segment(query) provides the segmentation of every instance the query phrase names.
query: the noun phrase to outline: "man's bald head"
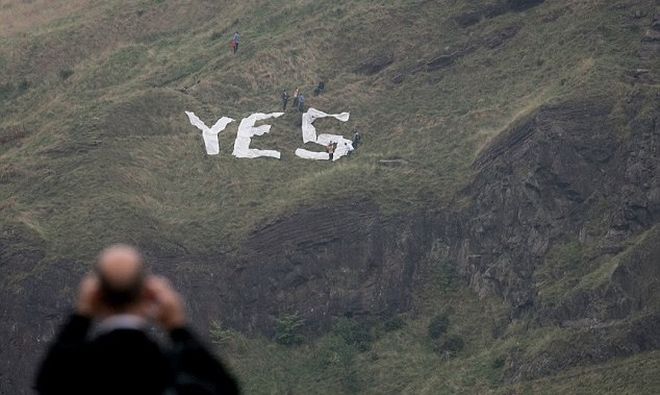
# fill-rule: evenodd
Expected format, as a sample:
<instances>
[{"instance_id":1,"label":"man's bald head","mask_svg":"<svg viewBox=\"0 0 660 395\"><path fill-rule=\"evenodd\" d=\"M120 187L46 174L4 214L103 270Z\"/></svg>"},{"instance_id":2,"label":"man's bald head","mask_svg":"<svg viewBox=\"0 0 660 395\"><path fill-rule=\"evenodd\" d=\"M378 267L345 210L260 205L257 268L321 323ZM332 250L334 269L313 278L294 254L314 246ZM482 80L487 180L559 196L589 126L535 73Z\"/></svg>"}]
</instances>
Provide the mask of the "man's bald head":
<instances>
[{"instance_id":1,"label":"man's bald head","mask_svg":"<svg viewBox=\"0 0 660 395\"><path fill-rule=\"evenodd\" d=\"M145 276L145 271L144 262L141 254L136 248L126 245L113 245L103 250L98 256L95 269L99 279L101 295L103 301L108 307L120 310L129 307L138 301L143 291Z\"/></svg>"}]
</instances>

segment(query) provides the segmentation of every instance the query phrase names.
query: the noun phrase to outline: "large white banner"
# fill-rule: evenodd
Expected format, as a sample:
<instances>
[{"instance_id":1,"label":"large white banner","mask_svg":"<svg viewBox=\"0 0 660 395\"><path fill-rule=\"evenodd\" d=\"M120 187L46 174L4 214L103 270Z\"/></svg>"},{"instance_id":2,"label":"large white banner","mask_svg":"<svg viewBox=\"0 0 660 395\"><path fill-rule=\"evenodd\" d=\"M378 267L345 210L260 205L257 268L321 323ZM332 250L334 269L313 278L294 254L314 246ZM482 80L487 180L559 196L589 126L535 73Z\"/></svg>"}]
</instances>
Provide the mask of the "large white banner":
<instances>
[{"instance_id":1,"label":"large white banner","mask_svg":"<svg viewBox=\"0 0 660 395\"><path fill-rule=\"evenodd\" d=\"M295 155L303 159L320 160L329 160L331 155L327 152L331 146L334 152L333 161L340 159L354 149L352 141L340 135L330 134L318 134L313 124L318 119L330 117L342 122L348 122L351 113L345 112L334 114L329 114L310 107L302 116L302 135L303 143L315 143L324 147L325 152L312 151L302 148L296 149ZM249 148L254 136L261 136L270 132L271 125L254 126L256 122L279 117L285 114L281 112L255 113L245 118L240 122L234 144L233 155L238 158L249 158L268 157L280 159L281 155L278 150L265 150ZM207 154L212 155L219 155L219 135L234 119L223 116L210 128L192 112L185 111L191 124L201 130Z\"/></svg>"},{"instance_id":2,"label":"large white banner","mask_svg":"<svg viewBox=\"0 0 660 395\"><path fill-rule=\"evenodd\" d=\"M330 117L342 122L348 122L351 113L345 112L338 114L328 114L310 107L307 112L302 115L302 135L304 143L314 142L325 147L331 144L338 144L334 149L333 162L346 155L353 150L352 141L344 138L343 136L330 134L321 134L317 136L316 129L313 124L317 119ZM321 160L329 160L329 154L325 152L310 151L302 148L297 148L294 155L304 159Z\"/></svg>"},{"instance_id":3,"label":"large white banner","mask_svg":"<svg viewBox=\"0 0 660 395\"><path fill-rule=\"evenodd\" d=\"M225 129L227 125L233 121L233 119L225 117L221 118L210 128L193 113L186 111L187 116L192 124L202 131L202 136L204 141L207 154L212 155L219 155L219 143L218 134Z\"/></svg>"},{"instance_id":4,"label":"large white banner","mask_svg":"<svg viewBox=\"0 0 660 395\"><path fill-rule=\"evenodd\" d=\"M250 149L251 138L254 136L261 136L270 132L271 125L263 125L256 127L253 125L257 122L271 118L277 118L283 115L285 113L279 112L266 114L262 113L255 113L242 120L238 128L237 136L234 144L233 155L238 158L246 158L269 157L280 159L280 152L273 150Z\"/></svg>"}]
</instances>

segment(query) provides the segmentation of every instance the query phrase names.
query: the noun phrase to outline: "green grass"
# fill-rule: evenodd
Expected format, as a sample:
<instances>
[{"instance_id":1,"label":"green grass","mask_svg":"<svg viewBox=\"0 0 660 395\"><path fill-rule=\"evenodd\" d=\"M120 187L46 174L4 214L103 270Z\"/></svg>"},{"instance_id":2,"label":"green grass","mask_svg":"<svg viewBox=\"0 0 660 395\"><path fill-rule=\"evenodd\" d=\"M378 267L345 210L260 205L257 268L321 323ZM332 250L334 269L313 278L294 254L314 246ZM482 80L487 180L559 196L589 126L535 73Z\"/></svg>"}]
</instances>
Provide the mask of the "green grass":
<instances>
[{"instance_id":1,"label":"green grass","mask_svg":"<svg viewBox=\"0 0 660 395\"><path fill-rule=\"evenodd\" d=\"M561 374L525 383L507 386L497 393L546 394L568 393L591 394L601 394L605 393L618 394L650 394L660 388L657 372L660 367L660 354L655 350L654 352L643 353L627 358L620 358L604 364L583 368L572 369Z\"/></svg>"},{"instance_id":2,"label":"green grass","mask_svg":"<svg viewBox=\"0 0 660 395\"><path fill-rule=\"evenodd\" d=\"M247 41L238 58L228 54L225 40L208 40L220 25L227 31L240 12L251 9L248 4L227 15L220 13L188 30L149 38L149 44L125 45L111 40L111 46L75 66L75 74L56 89L35 88L59 93L36 107L45 110L60 103L71 107L63 113L92 115L88 103L99 103L100 122L71 123L61 115L53 127L82 144L99 139L115 159L122 149L131 151L126 161L115 160L120 168L108 182L108 188L130 194L149 180L144 191L153 203L170 201L166 192L176 188L181 201L188 202L189 210L180 210L181 204L172 204L182 222L200 216L222 236L237 241L256 224L302 205L332 200L370 198L391 212L449 203L454 193L470 180L470 162L481 145L513 120L520 111L530 111L552 97L583 83L583 61L595 64L591 41L579 33L596 27L577 25L565 30L572 19L531 29L544 13L534 10L524 18L507 14L481 31L475 29L475 38L467 38L447 22L455 10L450 6L418 11L405 3L386 7L362 1L351 8L346 1L333 6L308 4L302 7L265 8L251 17L256 21L242 29ZM318 77L327 73L329 92L312 104L326 110L351 110L353 119L346 125L321 124L348 135L354 125L363 130L367 142L358 156L328 169L327 163L313 163L293 158L292 151L301 144L294 114L273 122L272 135L254 144L282 149L284 157L280 163L264 160L249 163L229 157L235 124L222 134L222 158L205 158L197 131L186 123L183 110L194 110L209 122L223 114L239 119L250 112L276 108L279 88L300 85L308 93ZM384 77L357 78L349 71L354 61L389 47L404 49L403 32L383 30L379 26L403 16L423 18L412 32L428 38L415 51L423 62L446 46L455 47L466 41L476 42L499 26L524 25L521 33L495 52L482 48L458 62L452 70L417 74L401 86L391 86ZM318 21L337 16L363 45L349 46ZM57 39L40 33L33 39L41 45L67 48L68 25L56 25ZM397 170L378 167L377 159L392 157L408 159L411 165ZM171 213L154 211L159 205L133 208L161 220ZM87 173L102 172L96 149L88 153L93 166L84 168ZM292 36L298 33L323 47L319 51ZM404 69L415 57L407 56L389 68ZM205 206L206 198L221 202L226 209ZM125 187L119 173L131 174L135 178ZM192 86L192 98L174 90ZM569 87L559 87L557 80L574 78ZM540 43L551 35L556 48ZM563 37L571 37L571 51L559 51L568 44ZM19 150L6 156L26 160ZM122 12L114 11L101 20L122 16ZM428 29L438 23L445 28L437 33ZM527 49L523 59L518 56L518 46ZM75 149L70 141L64 141L62 149ZM299 25L299 30L285 29L286 23ZM213 183L201 176L208 171ZM182 170L173 175L173 165ZM543 58L543 67L534 66ZM365 25L364 15L372 15ZM368 29L378 29L376 37ZM267 189L269 199L261 199ZM496 71L487 64L497 64Z\"/></svg>"},{"instance_id":3,"label":"green grass","mask_svg":"<svg viewBox=\"0 0 660 395\"><path fill-rule=\"evenodd\" d=\"M506 312L499 306L487 300L480 300L471 292L450 290L440 287L431 292L439 302L406 316L405 325L394 330L386 330L383 322L370 325L370 341L367 347L349 341L351 334L362 333L362 329L347 332L348 325L339 325L320 337L309 336L301 345L285 346L263 337L247 338L238 334L218 347L219 352L239 376L246 393L263 394L346 394L355 393L378 394L533 393L654 393L660 386L655 374L660 360L656 351L586 363L590 354L617 342L617 336L626 331L626 323L621 323L595 339L588 328L535 327L524 321L514 321L502 336L495 336L493 330ZM465 339L465 349L450 358L435 351L427 330L428 318L438 309L451 311L449 333ZM533 376L537 370L549 369L539 379ZM558 372L554 364L567 364ZM512 375L523 374L512 384Z\"/></svg>"},{"instance_id":4,"label":"green grass","mask_svg":"<svg viewBox=\"0 0 660 395\"><path fill-rule=\"evenodd\" d=\"M473 179L473 160L490 141L545 105L570 99L609 97L615 104L624 101L632 89L621 74L634 68L644 21L630 18L631 1L620 1L620 9L602 1L551 1L522 13L507 13L463 29L457 26L453 17L479 6L476 1L288 1L192 2L141 0L128 2L112 1L92 2L61 17L0 38L0 225L9 255L37 251L45 258L0 280L2 285L20 293L23 279L39 275L48 264L67 262L81 271L103 245L123 240L166 255L211 256L236 250L253 229L306 206L372 200L387 216L457 205L457 193ZM658 353L648 353L595 366L573 367L558 375L510 385L505 376L510 353L520 353L531 360L554 346L567 333L561 328L540 328L525 319L509 322L506 307L498 300L481 300L468 291L438 245L432 252L414 297L414 307L398 330L386 331L374 323L369 350L362 350L335 332L310 335L302 345L287 347L263 338L232 334L230 359L249 393L560 393L639 393L659 385L651 372L658 367ZM282 160L238 160L230 156L237 125L249 113L278 110L280 90L300 87L314 107L330 112L351 111L350 122L318 121L317 129L349 136L355 126L364 134L364 144L355 155L333 164L297 159L292 152L303 145L297 112L272 121L272 134L254 140L253 146L281 150ZM542 300L554 306L576 290L598 288L631 253L658 239L655 233L620 255L604 261L590 259L590 246L571 241L554 249L534 277ZM449 313L448 335L464 337L466 349L447 361L435 352L426 331L431 316ZM221 156L206 157L199 131L188 123L185 110L195 111L208 125L223 115L237 119L220 136ZM408 73L437 56L470 46L475 50L441 71ZM362 61L386 53L394 54L394 63L377 75L365 76L353 72ZM513 38L493 50L482 43L494 33L512 25L521 28ZM238 56L231 55L228 44L232 31L240 29L243 40ZM317 99L310 95L319 78L326 79L327 93ZM602 232L598 209L590 215L592 233ZM384 167L379 159L406 159L407 165ZM399 71L407 75L399 85L390 80ZM612 119L625 136L626 126ZM506 326L503 337L492 335ZM206 265L185 270L209 270ZM651 111L651 100L641 110Z\"/></svg>"},{"instance_id":5,"label":"green grass","mask_svg":"<svg viewBox=\"0 0 660 395\"><path fill-rule=\"evenodd\" d=\"M595 260L597 246L592 243L585 244L574 241L558 245L547 254L545 263L535 271L535 283L541 305L555 306L577 295L597 291L605 292L611 284L612 277L617 270L641 274L640 283L634 284L626 283L626 286L641 289L648 286L653 281L655 270L651 264L647 263L657 244L659 230L656 226L627 241L625 248L616 255L604 255Z\"/></svg>"}]
</instances>

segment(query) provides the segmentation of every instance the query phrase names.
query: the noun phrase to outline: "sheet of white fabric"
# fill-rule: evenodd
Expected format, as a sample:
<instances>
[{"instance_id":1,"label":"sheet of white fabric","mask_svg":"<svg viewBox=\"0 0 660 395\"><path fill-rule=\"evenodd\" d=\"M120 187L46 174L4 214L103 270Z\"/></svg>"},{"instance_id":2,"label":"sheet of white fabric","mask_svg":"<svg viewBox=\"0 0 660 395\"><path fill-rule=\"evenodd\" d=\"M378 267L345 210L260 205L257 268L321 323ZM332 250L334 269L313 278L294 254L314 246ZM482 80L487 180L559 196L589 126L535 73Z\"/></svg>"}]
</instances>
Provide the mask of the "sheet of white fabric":
<instances>
[{"instance_id":1,"label":"sheet of white fabric","mask_svg":"<svg viewBox=\"0 0 660 395\"><path fill-rule=\"evenodd\" d=\"M313 108L309 108L308 111L303 114L302 119L302 129L303 141L304 143L311 142L315 142L317 139L317 135L316 130L313 124L316 119L330 117L334 118L342 122L347 122L350 117L350 113L346 112L338 114L328 114Z\"/></svg>"},{"instance_id":2,"label":"sheet of white fabric","mask_svg":"<svg viewBox=\"0 0 660 395\"><path fill-rule=\"evenodd\" d=\"M262 136L270 131L271 125L262 125L255 127L254 125L256 122L272 118L277 118L283 115L283 112L267 113L257 113L253 114L248 117L243 119L239 125L236 139L234 144L233 155L238 158L246 158L269 157L280 159L280 152L275 150L250 149L251 138L254 136Z\"/></svg>"},{"instance_id":3,"label":"sheet of white fabric","mask_svg":"<svg viewBox=\"0 0 660 395\"><path fill-rule=\"evenodd\" d=\"M219 155L219 143L218 134L225 129L228 124L234 121L233 119L226 117L221 118L210 128L193 113L194 112L185 112L188 117L191 124L201 130L206 150L208 155Z\"/></svg>"},{"instance_id":4,"label":"sheet of white fabric","mask_svg":"<svg viewBox=\"0 0 660 395\"><path fill-rule=\"evenodd\" d=\"M318 135L313 123L316 119L330 117L334 118L342 122L347 122L350 117L350 113L346 112L338 114L328 114L310 107L307 112L303 114L302 119L303 143L313 142L325 147L331 143L337 143L337 147L333 155L333 163L353 150L352 141L347 139L340 135L330 134L322 134ZM316 152L300 148L295 151L295 155L303 159L322 160L329 160L329 154L325 152Z\"/></svg>"},{"instance_id":5,"label":"sheet of white fabric","mask_svg":"<svg viewBox=\"0 0 660 395\"><path fill-rule=\"evenodd\" d=\"M325 152L317 152L311 151L304 149L299 148L295 150L295 155L299 157L304 159L319 160L329 160L329 154Z\"/></svg>"},{"instance_id":6,"label":"sheet of white fabric","mask_svg":"<svg viewBox=\"0 0 660 395\"><path fill-rule=\"evenodd\" d=\"M338 143L333 155L333 162L348 154L349 152L354 150L352 143L352 141L345 138L343 136L330 134L319 134L316 143L324 147L331 143ZM321 160L329 160L329 154L326 152L320 152L305 150L307 149L297 148L294 155L304 159Z\"/></svg>"}]
</instances>

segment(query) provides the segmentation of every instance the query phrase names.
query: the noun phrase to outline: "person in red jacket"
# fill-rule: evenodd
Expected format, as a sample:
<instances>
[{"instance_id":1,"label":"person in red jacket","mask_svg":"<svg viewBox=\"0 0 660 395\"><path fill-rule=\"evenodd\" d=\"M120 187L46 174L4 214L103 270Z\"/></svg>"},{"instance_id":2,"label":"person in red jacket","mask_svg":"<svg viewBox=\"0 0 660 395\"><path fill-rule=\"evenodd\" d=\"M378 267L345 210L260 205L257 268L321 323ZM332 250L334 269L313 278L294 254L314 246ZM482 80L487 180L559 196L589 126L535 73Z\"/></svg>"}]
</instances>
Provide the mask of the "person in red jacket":
<instances>
[{"instance_id":1,"label":"person in red jacket","mask_svg":"<svg viewBox=\"0 0 660 395\"><path fill-rule=\"evenodd\" d=\"M240 40L240 35L238 31L236 31L233 36L231 42L231 46L233 50L233 52L235 55L237 51L239 46Z\"/></svg>"}]
</instances>

